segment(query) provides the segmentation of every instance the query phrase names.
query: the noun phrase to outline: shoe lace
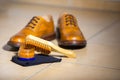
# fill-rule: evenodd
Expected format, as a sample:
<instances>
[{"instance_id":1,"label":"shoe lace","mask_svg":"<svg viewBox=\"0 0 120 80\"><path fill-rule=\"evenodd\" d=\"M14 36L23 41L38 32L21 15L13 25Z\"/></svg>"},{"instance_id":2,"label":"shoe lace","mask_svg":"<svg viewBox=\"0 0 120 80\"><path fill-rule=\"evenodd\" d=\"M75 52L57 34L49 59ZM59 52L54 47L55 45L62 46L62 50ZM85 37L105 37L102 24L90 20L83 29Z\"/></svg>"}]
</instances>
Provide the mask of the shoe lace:
<instances>
[{"instance_id":1,"label":"shoe lace","mask_svg":"<svg viewBox=\"0 0 120 80\"><path fill-rule=\"evenodd\" d=\"M69 25L77 26L75 25L77 25L76 20L73 15L68 14L70 15L65 15L65 19L67 27Z\"/></svg>"},{"instance_id":2,"label":"shoe lace","mask_svg":"<svg viewBox=\"0 0 120 80\"><path fill-rule=\"evenodd\" d=\"M28 27L32 29L34 29L36 25L40 19L41 18L39 18L35 16L36 17L33 17L30 21L27 26Z\"/></svg>"}]
</instances>

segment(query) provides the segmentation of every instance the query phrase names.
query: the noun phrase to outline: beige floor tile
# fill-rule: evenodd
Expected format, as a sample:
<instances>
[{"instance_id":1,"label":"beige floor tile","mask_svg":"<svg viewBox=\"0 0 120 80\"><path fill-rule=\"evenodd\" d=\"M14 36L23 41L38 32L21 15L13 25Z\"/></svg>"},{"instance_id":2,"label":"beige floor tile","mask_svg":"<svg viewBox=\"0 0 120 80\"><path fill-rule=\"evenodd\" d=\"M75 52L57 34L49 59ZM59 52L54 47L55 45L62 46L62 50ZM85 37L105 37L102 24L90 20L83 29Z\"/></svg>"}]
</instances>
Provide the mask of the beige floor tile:
<instances>
[{"instance_id":1,"label":"beige floor tile","mask_svg":"<svg viewBox=\"0 0 120 80\"><path fill-rule=\"evenodd\" d=\"M47 68L48 65L49 67L49 64L45 65L41 65L29 67L22 67L11 62L12 63L0 63L0 80L23 80L34 74L38 73L36 72L43 70L41 69Z\"/></svg>"},{"instance_id":2,"label":"beige floor tile","mask_svg":"<svg viewBox=\"0 0 120 80\"><path fill-rule=\"evenodd\" d=\"M92 44L88 44L86 48L84 49L79 50L75 50L73 51L77 54L77 58L76 59L66 58L61 58L63 59L62 62L67 62L72 63L83 64L93 66L108 68L115 69L120 69L120 62L119 64L120 58L120 53L119 55L120 50L119 48L120 46L114 46L102 45Z\"/></svg>"},{"instance_id":3,"label":"beige floor tile","mask_svg":"<svg viewBox=\"0 0 120 80\"><path fill-rule=\"evenodd\" d=\"M108 45L112 45L110 46L115 45L113 46L118 45L120 46L120 35L119 37L120 31L119 32L120 28L119 25L120 27L120 19L119 17L119 21L115 22L117 23L109 26L111 27L103 31L99 32L92 38L88 41L88 43L95 44L101 44L105 45L104 44ZM118 48L120 49L119 46Z\"/></svg>"},{"instance_id":4,"label":"beige floor tile","mask_svg":"<svg viewBox=\"0 0 120 80\"><path fill-rule=\"evenodd\" d=\"M106 13L100 12L93 13L89 12L85 14L84 15L83 17L79 17L79 24L82 24L80 25L81 29L83 32L87 40L92 39L90 38L95 37L93 36L99 32L103 31L107 29L117 22L120 18L119 15L114 14L114 16L111 12L110 14L105 12ZM81 16L83 15L78 15Z\"/></svg>"},{"instance_id":5,"label":"beige floor tile","mask_svg":"<svg viewBox=\"0 0 120 80\"><path fill-rule=\"evenodd\" d=\"M118 47L120 47L120 46L114 46L102 45L92 44L88 44L87 48L82 50L76 51L77 54L77 58L76 63L79 63L91 65L103 67L110 68L120 69L120 65L119 60L120 60L119 55L120 57L119 53L120 51Z\"/></svg>"},{"instance_id":6,"label":"beige floor tile","mask_svg":"<svg viewBox=\"0 0 120 80\"><path fill-rule=\"evenodd\" d=\"M30 76L38 72L39 71L43 70L43 69L48 67L50 64L43 64L35 66L24 67L14 63L11 61L12 56L16 55L12 52L6 52L2 53L4 52L0 52L0 80L21 80L25 79Z\"/></svg>"},{"instance_id":7,"label":"beige floor tile","mask_svg":"<svg viewBox=\"0 0 120 80\"><path fill-rule=\"evenodd\" d=\"M51 66L45 70L40 73L39 73L36 75L28 79L29 80L49 80L47 79L52 80L119 80L120 78L120 72L119 70L115 70L102 68L93 67L79 64L65 63L60 63L56 64L52 64L52 66Z\"/></svg>"}]
</instances>

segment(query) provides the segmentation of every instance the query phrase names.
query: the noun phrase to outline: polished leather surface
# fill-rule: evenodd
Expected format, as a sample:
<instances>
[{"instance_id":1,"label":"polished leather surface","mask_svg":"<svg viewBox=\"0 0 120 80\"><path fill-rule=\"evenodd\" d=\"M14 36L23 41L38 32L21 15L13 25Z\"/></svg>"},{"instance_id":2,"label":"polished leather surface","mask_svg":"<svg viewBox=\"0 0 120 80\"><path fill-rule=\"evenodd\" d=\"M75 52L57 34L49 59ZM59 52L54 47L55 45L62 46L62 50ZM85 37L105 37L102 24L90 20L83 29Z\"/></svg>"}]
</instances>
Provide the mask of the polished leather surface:
<instances>
[{"instance_id":1,"label":"polished leather surface","mask_svg":"<svg viewBox=\"0 0 120 80\"><path fill-rule=\"evenodd\" d=\"M8 43L9 44L12 46L19 47L21 43L23 43L25 39L26 36L30 34L35 36L40 37L47 40L53 40L51 39L55 38L54 25L53 21L52 16L48 15L50 16L40 17L42 16L34 16L31 20L26 26L27 27L25 27L13 36L11 37ZM45 19L46 18L48 19Z\"/></svg>"},{"instance_id":2,"label":"polished leather surface","mask_svg":"<svg viewBox=\"0 0 120 80\"><path fill-rule=\"evenodd\" d=\"M73 15L65 13L66 14L61 15L59 19L58 24L59 36L60 36L58 40L58 44L61 46L68 46L72 45L79 46L85 46L86 45L86 41L83 35L83 34L80 29L77 23L77 21L75 17Z\"/></svg>"},{"instance_id":3,"label":"polished leather surface","mask_svg":"<svg viewBox=\"0 0 120 80\"><path fill-rule=\"evenodd\" d=\"M18 53L18 57L20 58L27 59L31 59L35 57L35 50L32 46L31 48L28 47L24 44L20 46Z\"/></svg>"}]
</instances>

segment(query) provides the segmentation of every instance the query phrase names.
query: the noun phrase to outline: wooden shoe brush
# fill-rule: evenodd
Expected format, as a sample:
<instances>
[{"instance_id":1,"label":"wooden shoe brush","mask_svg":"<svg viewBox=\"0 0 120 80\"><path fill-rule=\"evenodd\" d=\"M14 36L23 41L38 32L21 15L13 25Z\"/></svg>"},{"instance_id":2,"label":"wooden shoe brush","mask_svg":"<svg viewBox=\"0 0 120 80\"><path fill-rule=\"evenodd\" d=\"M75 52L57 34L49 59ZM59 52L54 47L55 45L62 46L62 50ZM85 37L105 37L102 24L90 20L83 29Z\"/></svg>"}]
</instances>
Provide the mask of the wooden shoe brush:
<instances>
[{"instance_id":1,"label":"wooden shoe brush","mask_svg":"<svg viewBox=\"0 0 120 80\"><path fill-rule=\"evenodd\" d=\"M68 57L73 58L77 57L76 56L76 54L72 51L61 48L55 45L51 42L45 40L31 35L28 35L25 40L25 44L28 46L34 47L33 46L35 47L35 50L39 51L44 54L48 54L52 51L60 52L61 53Z\"/></svg>"}]
</instances>

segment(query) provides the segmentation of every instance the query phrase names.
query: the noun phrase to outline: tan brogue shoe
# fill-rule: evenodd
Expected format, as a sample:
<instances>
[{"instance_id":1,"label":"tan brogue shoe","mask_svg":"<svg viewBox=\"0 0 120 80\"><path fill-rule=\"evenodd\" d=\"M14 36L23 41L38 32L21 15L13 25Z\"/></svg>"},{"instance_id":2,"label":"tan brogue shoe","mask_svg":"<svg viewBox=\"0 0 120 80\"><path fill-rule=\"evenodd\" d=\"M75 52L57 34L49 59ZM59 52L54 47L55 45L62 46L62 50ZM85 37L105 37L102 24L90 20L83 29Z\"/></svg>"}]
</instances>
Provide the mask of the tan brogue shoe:
<instances>
[{"instance_id":1,"label":"tan brogue shoe","mask_svg":"<svg viewBox=\"0 0 120 80\"><path fill-rule=\"evenodd\" d=\"M57 29L58 35L58 45L61 47L71 49L77 49L82 48L86 46L86 41L77 23L77 20L73 15L65 13L66 14L61 15L58 21L58 25Z\"/></svg>"},{"instance_id":2,"label":"tan brogue shoe","mask_svg":"<svg viewBox=\"0 0 120 80\"><path fill-rule=\"evenodd\" d=\"M16 48L19 48L20 46L24 41L27 35L31 35L42 38L47 40L51 40L55 38L54 25L53 21L52 16L48 15L49 16L34 16L31 20L26 26L27 27L25 27L13 36L11 37L7 44L12 46Z\"/></svg>"}]
</instances>

